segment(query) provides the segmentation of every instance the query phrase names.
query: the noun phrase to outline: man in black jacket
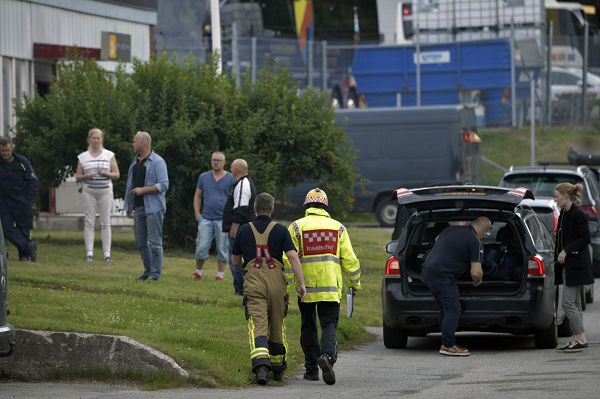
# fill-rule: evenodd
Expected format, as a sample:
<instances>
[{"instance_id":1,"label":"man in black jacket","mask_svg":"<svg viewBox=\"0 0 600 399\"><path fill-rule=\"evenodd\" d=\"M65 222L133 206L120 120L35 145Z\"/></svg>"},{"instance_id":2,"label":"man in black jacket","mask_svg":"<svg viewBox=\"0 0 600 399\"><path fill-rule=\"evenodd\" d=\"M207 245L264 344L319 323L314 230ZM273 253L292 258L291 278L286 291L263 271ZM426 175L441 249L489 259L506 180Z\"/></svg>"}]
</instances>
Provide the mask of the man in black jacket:
<instances>
[{"instance_id":1,"label":"man in black jacket","mask_svg":"<svg viewBox=\"0 0 600 399\"><path fill-rule=\"evenodd\" d=\"M18 248L20 262L30 260L35 262L37 258L37 244L31 240L31 231L33 227L33 206L38 186L38 178L29 161L24 157L13 152L12 141L8 138L0 138L0 154L2 161L0 161L0 217L6 239Z\"/></svg>"},{"instance_id":2,"label":"man in black jacket","mask_svg":"<svg viewBox=\"0 0 600 399\"><path fill-rule=\"evenodd\" d=\"M248 166L246 161L242 159L235 159L231 165L231 172L236 182L233 187L223 211L223 218L222 222L223 232L229 232L229 263L236 295L243 295L243 285L244 279L243 268L235 267L233 264L231 255L235 236L239 227L255 219L254 208L254 204L256 196L256 190L254 184L248 175Z\"/></svg>"}]
</instances>

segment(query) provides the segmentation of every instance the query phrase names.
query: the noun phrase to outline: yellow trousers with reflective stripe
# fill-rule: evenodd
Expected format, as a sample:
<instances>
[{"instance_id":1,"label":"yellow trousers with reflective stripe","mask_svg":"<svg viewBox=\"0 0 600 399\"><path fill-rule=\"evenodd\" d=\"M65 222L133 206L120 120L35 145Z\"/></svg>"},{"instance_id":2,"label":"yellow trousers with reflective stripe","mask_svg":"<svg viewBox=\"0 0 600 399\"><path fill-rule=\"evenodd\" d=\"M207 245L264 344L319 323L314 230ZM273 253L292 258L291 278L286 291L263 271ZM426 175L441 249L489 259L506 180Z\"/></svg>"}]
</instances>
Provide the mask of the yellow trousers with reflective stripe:
<instances>
[{"instance_id":1,"label":"yellow trousers with reflective stripe","mask_svg":"<svg viewBox=\"0 0 600 399\"><path fill-rule=\"evenodd\" d=\"M289 301L285 276L280 265L272 269L268 268L265 261L263 268L253 268L254 261L248 263L247 272L244 279L244 298L248 331L251 361L253 372L261 365L265 365L274 371L284 371L287 365L286 360L287 345L285 337L285 328L284 319L286 315Z\"/></svg>"}]
</instances>

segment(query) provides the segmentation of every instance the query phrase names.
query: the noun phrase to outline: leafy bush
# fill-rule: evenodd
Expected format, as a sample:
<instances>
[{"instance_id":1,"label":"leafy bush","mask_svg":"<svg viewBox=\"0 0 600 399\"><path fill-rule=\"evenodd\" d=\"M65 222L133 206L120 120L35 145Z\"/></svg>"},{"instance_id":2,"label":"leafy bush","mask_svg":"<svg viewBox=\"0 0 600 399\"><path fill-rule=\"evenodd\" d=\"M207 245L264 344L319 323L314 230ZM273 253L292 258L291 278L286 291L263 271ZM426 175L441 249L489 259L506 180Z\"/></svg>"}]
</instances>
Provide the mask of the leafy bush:
<instances>
[{"instance_id":1,"label":"leafy bush","mask_svg":"<svg viewBox=\"0 0 600 399\"><path fill-rule=\"evenodd\" d=\"M69 59L58 64L58 80L45 98L36 96L16 105L17 122L15 143L21 153L30 159L39 176L41 188L56 187L75 172L78 154L86 149L87 132L94 126L105 132L105 147L115 152L122 176L115 186L115 196L123 197L127 172L134 155L130 144L135 132L142 130L149 132L153 138L152 148L167 161L170 183L164 227L165 244L172 246L183 246L194 243L197 227L193 212L192 202L199 173L210 170L210 156L216 150L225 152L229 165L235 158L244 158L249 164L250 172L259 192L280 192L306 179L313 179L328 192L333 207L339 211L350 209L353 186L359 175L351 165L355 157L344 131L334 125L334 113L327 96L309 88L301 97L288 71L278 67L268 68L268 59L252 84L248 73L243 74L241 86L225 74L217 75L215 60L201 65L195 57L188 56L183 65L164 54L147 62L135 60L130 74L120 67L114 76L102 70L93 60Z\"/></svg>"}]
</instances>

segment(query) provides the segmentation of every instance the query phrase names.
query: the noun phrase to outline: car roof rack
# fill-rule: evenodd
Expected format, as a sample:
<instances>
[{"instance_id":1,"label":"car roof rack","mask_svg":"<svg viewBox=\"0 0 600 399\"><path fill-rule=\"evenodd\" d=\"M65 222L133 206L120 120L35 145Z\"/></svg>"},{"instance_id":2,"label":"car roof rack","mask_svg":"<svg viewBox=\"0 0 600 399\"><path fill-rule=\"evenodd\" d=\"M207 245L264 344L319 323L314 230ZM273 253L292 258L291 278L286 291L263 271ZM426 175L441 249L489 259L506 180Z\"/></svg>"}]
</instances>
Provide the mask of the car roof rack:
<instances>
[{"instance_id":1,"label":"car roof rack","mask_svg":"<svg viewBox=\"0 0 600 399\"><path fill-rule=\"evenodd\" d=\"M545 169L551 166L574 166L568 162L552 161L540 161L539 160L538 165L541 166Z\"/></svg>"}]
</instances>

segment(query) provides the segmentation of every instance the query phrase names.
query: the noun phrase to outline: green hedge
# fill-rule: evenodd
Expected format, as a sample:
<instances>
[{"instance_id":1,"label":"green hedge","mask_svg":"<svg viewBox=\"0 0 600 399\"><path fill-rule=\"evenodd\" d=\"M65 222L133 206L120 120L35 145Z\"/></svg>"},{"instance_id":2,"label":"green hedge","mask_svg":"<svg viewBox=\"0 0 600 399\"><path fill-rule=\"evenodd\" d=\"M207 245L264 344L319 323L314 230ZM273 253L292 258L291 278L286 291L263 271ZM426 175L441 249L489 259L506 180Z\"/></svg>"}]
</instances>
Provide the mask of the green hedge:
<instances>
[{"instance_id":1,"label":"green hedge","mask_svg":"<svg viewBox=\"0 0 600 399\"><path fill-rule=\"evenodd\" d=\"M87 148L87 133L93 126L102 129L105 135L105 147L115 152L122 178L115 183L115 197L123 197L128 167L134 156L131 143L136 131L147 130L153 138L153 149L167 161L170 181L164 227L165 244L172 247L193 245L197 228L193 212L192 201L199 174L210 169L210 156L217 149L226 154L229 166L235 158L245 158L258 191L279 192L306 179L313 179L328 192L333 207L338 211L350 209L354 182L360 179L352 164L355 156L342 129L334 125L334 113L327 96L309 88L301 96L289 73L267 59L254 84L247 73L243 74L240 86L227 74L217 75L214 59L204 65L189 55L183 65L164 54L147 62L134 60L132 71L127 71L121 66L114 76L103 70L92 60L82 60L74 56L57 64L57 80L46 97L26 98L22 104L15 104L17 118L15 144L18 152L29 158L39 176L41 190L58 186L68 177L75 174L78 154Z\"/></svg>"}]
</instances>

